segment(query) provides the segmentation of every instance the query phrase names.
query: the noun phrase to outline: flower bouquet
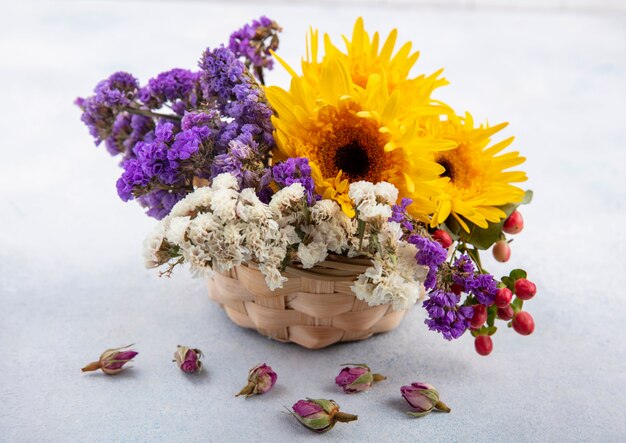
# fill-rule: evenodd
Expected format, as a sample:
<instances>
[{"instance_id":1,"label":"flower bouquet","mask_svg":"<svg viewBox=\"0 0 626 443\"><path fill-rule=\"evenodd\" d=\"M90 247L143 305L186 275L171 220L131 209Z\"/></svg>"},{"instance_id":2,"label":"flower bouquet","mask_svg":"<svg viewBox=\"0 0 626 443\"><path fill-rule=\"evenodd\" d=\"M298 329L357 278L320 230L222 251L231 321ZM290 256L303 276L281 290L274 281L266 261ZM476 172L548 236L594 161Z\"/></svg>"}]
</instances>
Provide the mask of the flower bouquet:
<instances>
[{"instance_id":1,"label":"flower bouquet","mask_svg":"<svg viewBox=\"0 0 626 443\"><path fill-rule=\"evenodd\" d=\"M535 296L536 287L519 268L498 280L482 267L479 251L491 248L498 261L507 261L511 252L505 235L519 233L524 225L517 207L533 196L514 184L527 180L524 172L512 169L525 161L518 152L506 151L514 137L493 144L491 138L507 125L476 124L469 112L459 116L450 106L433 98L434 90L447 84L440 70L429 75L410 75L419 55L408 42L395 51L397 31L393 30L383 43L378 33L369 34L359 17L350 38L344 36L345 48L337 47L326 34L321 51L318 32L310 30L300 74L277 55L279 25L264 16L230 35L229 45L204 50L197 71L175 69L159 74L143 86L129 73L117 72L97 85L93 96L76 99L96 144L103 142L111 154L120 156L123 171L116 185L121 200L137 200L159 223L144 243L147 267L164 267L162 274L169 275L176 266L186 263L197 276L209 276L209 296L223 306L233 322L276 339L317 349L339 341L359 340L396 327L408 309L425 297L426 325L450 341L470 330L479 354L490 354L498 318L523 335L535 329L532 318L523 308L523 302ZM264 85L264 71L271 69L276 59L291 76L290 88Z\"/></svg>"}]
</instances>

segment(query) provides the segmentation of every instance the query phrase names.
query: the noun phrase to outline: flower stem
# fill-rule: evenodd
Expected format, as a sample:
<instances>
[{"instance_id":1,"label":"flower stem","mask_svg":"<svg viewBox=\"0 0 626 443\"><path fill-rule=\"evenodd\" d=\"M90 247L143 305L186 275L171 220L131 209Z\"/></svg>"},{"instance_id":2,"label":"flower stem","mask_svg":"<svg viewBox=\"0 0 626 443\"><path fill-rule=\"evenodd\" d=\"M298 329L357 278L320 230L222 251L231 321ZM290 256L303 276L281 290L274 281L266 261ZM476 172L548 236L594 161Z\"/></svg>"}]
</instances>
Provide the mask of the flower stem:
<instances>
[{"instance_id":1,"label":"flower stem","mask_svg":"<svg viewBox=\"0 0 626 443\"><path fill-rule=\"evenodd\" d=\"M451 410L446 404L440 401L439 401L435 404L435 408L438 410L443 411L447 413L449 413Z\"/></svg>"},{"instance_id":2,"label":"flower stem","mask_svg":"<svg viewBox=\"0 0 626 443\"><path fill-rule=\"evenodd\" d=\"M97 370L101 368L102 366L99 360L98 362L94 362L90 363L81 369L82 372L88 372Z\"/></svg>"},{"instance_id":3,"label":"flower stem","mask_svg":"<svg viewBox=\"0 0 626 443\"><path fill-rule=\"evenodd\" d=\"M140 115L151 117L168 119L174 121L180 121L181 117L175 115L159 113L143 109L139 109L131 107L126 107L125 110L130 113Z\"/></svg>"},{"instance_id":4,"label":"flower stem","mask_svg":"<svg viewBox=\"0 0 626 443\"><path fill-rule=\"evenodd\" d=\"M247 397L251 395L254 390L255 386L255 384L251 382L249 382L237 395L236 393L236 397L244 395Z\"/></svg>"},{"instance_id":5,"label":"flower stem","mask_svg":"<svg viewBox=\"0 0 626 443\"><path fill-rule=\"evenodd\" d=\"M336 421L345 423L358 420L358 416L341 412L337 412L334 416L334 418Z\"/></svg>"}]
</instances>

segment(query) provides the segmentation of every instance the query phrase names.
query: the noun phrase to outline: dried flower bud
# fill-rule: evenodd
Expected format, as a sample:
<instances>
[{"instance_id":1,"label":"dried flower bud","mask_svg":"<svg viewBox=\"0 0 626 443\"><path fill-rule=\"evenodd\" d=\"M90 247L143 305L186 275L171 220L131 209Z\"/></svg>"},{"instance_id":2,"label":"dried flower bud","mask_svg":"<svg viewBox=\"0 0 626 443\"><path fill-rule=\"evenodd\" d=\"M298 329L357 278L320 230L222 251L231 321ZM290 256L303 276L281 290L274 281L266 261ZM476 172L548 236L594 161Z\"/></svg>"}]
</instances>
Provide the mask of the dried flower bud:
<instances>
[{"instance_id":1,"label":"dried flower bud","mask_svg":"<svg viewBox=\"0 0 626 443\"><path fill-rule=\"evenodd\" d=\"M133 344L124 347L112 349L108 349L104 351L97 362L93 362L82 368L82 372L94 371L100 369L105 373L109 375L114 375L120 372L124 369L124 365L133 359L138 353L138 352L131 350L124 350Z\"/></svg>"},{"instance_id":2,"label":"dried flower bud","mask_svg":"<svg viewBox=\"0 0 626 443\"><path fill-rule=\"evenodd\" d=\"M183 372L188 373L193 373L200 372L202 368L202 363L199 359L203 357L203 354L201 350L195 348L191 348L184 346L178 345L176 353L174 355L174 361Z\"/></svg>"},{"instance_id":3,"label":"dried flower bud","mask_svg":"<svg viewBox=\"0 0 626 443\"><path fill-rule=\"evenodd\" d=\"M339 405L332 400L318 399L312 399L308 398L305 400L300 400L293 405L293 411L292 415L307 428L315 432L321 433L326 432L333 428L336 422L346 422L354 421L359 418L355 415L343 413L339 411Z\"/></svg>"},{"instance_id":4,"label":"dried flower bud","mask_svg":"<svg viewBox=\"0 0 626 443\"><path fill-rule=\"evenodd\" d=\"M275 384L277 379L277 374L273 371L271 367L264 363L256 366L249 371L248 378L248 384L235 396L240 396L244 395L246 397L259 394L263 394L271 390Z\"/></svg>"},{"instance_id":5,"label":"dried flower bud","mask_svg":"<svg viewBox=\"0 0 626 443\"><path fill-rule=\"evenodd\" d=\"M336 384L342 388L345 393L353 393L365 391L371 388L374 382L378 382L386 379L386 377L380 374L374 374L368 366L364 364L353 364L354 366L348 366L342 369L339 374L335 379Z\"/></svg>"},{"instance_id":6,"label":"dried flower bud","mask_svg":"<svg viewBox=\"0 0 626 443\"><path fill-rule=\"evenodd\" d=\"M414 382L409 386L405 386L401 387L401 393L410 406L416 410L416 412L408 412L408 414L417 417L423 416L429 413L434 409L446 412L450 412L450 409L444 403L439 400L439 392L432 386L425 383Z\"/></svg>"}]
</instances>

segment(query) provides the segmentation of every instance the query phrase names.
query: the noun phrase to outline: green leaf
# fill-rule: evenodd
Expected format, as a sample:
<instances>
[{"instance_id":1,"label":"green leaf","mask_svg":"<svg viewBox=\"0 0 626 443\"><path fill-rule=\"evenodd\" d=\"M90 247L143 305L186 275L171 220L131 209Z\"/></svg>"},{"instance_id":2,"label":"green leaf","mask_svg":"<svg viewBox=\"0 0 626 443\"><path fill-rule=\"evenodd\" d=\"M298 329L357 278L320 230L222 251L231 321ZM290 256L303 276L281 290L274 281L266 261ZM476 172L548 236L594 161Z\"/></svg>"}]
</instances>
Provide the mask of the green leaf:
<instances>
[{"instance_id":1,"label":"green leaf","mask_svg":"<svg viewBox=\"0 0 626 443\"><path fill-rule=\"evenodd\" d=\"M513 311L518 312L522 310L523 304L523 300L517 297L515 297L515 298L511 303L511 307L515 310Z\"/></svg>"},{"instance_id":2,"label":"green leaf","mask_svg":"<svg viewBox=\"0 0 626 443\"><path fill-rule=\"evenodd\" d=\"M527 272L522 269L515 269L511 271L509 275L511 279L515 280L514 281L521 278L527 278Z\"/></svg>"},{"instance_id":3,"label":"green leaf","mask_svg":"<svg viewBox=\"0 0 626 443\"><path fill-rule=\"evenodd\" d=\"M501 279L501 281L507 288L513 292L514 292L514 281L511 277L505 276L504 275Z\"/></svg>"},{"instance_id":4,"label":"green leaf","mask_svg":"<svg viewBox=\"0 0 626 443\"><path fill-rule=\"evenodd\" d=\"M468 243L473 245L477 248L483 250L489 249L495 242L499 240L502 234L502 228L505 221L506 217L497 223L488 223L488 228L482 228L466 220L466 222L470 230L468 234L454 218L455 217L449 216L445 223L446 230L452 235ZM533 196L533 192L529 190L525 194L521 202L513 204L514 203L498 206L507 216L511 215L517 208L520 204L527 204L531 202Z\"/></svg>"},{"instance_id":5,"label":"green leaf","mask_svg":"<svg viewBox=\"0 0 626 443\"><path fill-rule=\"evenodd\" d=\"M531 190L527 190L521 202L520 201L520 205L523 204L530 204L533 198L533 191Z\"/></svg>"}]
</instances>

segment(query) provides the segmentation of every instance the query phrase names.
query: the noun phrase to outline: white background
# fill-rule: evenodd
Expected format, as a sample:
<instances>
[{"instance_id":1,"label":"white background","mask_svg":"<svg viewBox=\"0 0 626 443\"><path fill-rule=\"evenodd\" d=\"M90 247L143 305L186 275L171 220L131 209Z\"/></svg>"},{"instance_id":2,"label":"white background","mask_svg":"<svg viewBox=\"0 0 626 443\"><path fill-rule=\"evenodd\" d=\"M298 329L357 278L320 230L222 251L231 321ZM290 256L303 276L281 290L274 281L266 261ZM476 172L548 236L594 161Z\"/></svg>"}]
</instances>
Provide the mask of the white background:
<instances>
[{"instance_id":1,"label":"white background","mask_svg":"<svg viewBox=\"0 0 626 443\"><path fill-rule=\"evenodd\" d=\"M626 99L626 17L623 2L604 0L594 9L584 1L512 2L477 0L439 3L437 7L406 2L290 4L170 2L26 2L3 4L0 16L0 296L0 441L297 441L316 438L333 441L626 441L626 371L624 283L626 168L624 103ZM367 28L387 33L394 25L422 51L416 70L429 73L443 66L451 85L439 91L438 97L482 120L512 122L505 133L517 135L515 146L527 156L528 187L535 190L535 202L524 210L526 229L513 243L513 257L509 265L487 264L497 276L514 267L525 267L540 290L528 307L538 325L532 337L521 337L505 327L495 336L495 352L486 359L475 354L470 336L449 344L425 328L423 308L415 307L396 331L362 342L313 351L274 342L235 327L206 296L204 284L181 270L168 280L142 267L141 241L154 224L135 203L123 204L117 197L114 184L120 170L102 147L95 148L72 103L76 95L87 95L98 81L117 69L131 71L143 81L171 67L194 68L203 48L225 42L231 31L264 13L283 24L281 55L295 65L304 52L304 32L310 24L334 35L349 33L356 16L363 15ZM282 408L306 396L335 398L346 412L359 414L359 422L338 426L322 437L306 432ZM413 381L427 381L438 387L452 414L432 414L419 420L407 418L398 387ZM332 385L340 363L362 360L390 378L368 393L346 397ZM134 343L139 353L133 368L116 377L80 373L80 368L106 348ZM232 396L244 385L247 369L264 360L279 373L279 384L268 395L243 401ZM204 349L206 372L198 378L183 376L170 360L178 343ZM279 69L267 77L270 83L286 85L287 76Z\"/></svg>"}]
</instances>

